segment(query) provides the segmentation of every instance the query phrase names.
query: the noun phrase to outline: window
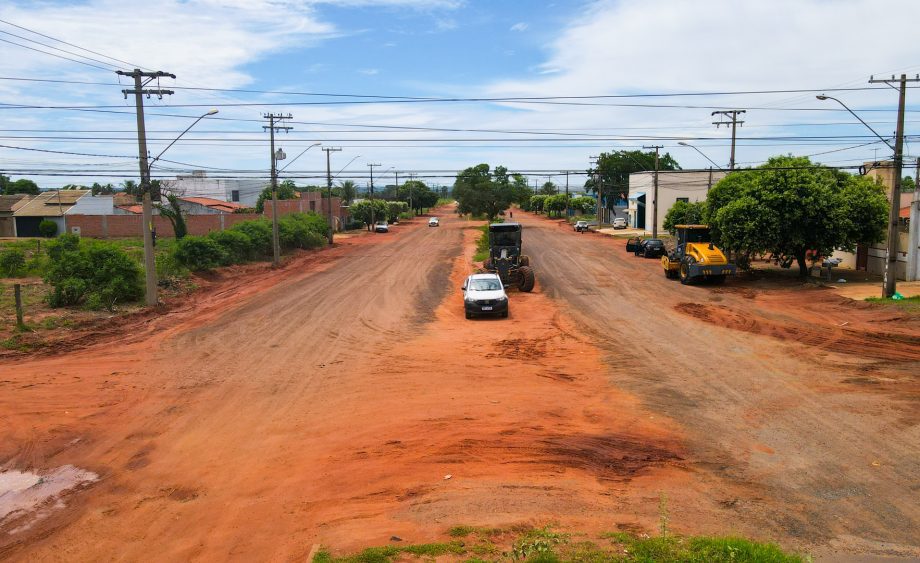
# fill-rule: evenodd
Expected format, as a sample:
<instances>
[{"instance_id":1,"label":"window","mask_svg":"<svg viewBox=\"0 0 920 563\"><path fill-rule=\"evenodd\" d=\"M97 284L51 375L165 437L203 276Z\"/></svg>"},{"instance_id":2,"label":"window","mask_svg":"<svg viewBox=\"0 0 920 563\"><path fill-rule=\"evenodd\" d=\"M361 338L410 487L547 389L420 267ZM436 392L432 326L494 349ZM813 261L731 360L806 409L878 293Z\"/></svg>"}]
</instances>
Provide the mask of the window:
<instances>
[{"instance_id":1,"label":"window","mask_svg":"<svg viewBox=\"0 0 920 563\"><path fill-rule=\"evenodd\" d=\"M689 203L689 198L687 197L679 197L675 199L677 200L675 201Z\"/></svg>"},{"instance_id":2,"label":"window","mask_svg":"<svg viewBox=\"0 0 920 563\"><path fill-rule=\"evenodd\" d=\"M239 202L240 200L240 194L239 190L231 190L231 201L234 202Z\"/></svg>"}]
</instances>

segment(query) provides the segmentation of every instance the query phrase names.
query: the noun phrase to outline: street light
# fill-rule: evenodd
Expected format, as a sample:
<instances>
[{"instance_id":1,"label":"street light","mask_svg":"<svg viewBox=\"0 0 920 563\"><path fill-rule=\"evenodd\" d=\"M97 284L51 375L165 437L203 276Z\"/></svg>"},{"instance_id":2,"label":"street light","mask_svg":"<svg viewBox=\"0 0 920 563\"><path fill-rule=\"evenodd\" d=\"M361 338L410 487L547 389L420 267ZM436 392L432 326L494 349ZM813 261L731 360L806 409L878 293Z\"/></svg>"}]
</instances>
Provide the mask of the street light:
<instances>
[{"instance_id":1,"label":"street light","mask_svg":"<svg viewBox=\"0 0 920 563\"><path fill-rule=\"evenodd\" d=\"M722 168L699 149L693 145L679 140L678 145L685 146L691 148L695 150L721 171L723 170Z\"/></svg>"},{"instance_id":2,"label":"street light","mask_svg":"<svg viewBox=\"0 0 920 563\"><path fill-rule=\"evenodd\" d=\"M143 203L142 208L143 222L145 275L146 295L146 302L148 306L154 306L158 303L157 290L157 280L155 268L155 257L152 238L153 222L150 188L149 184L143 187ZM162 157L164 153L193 127L204 118L218 113L218 109L212 109L200 116L178 136L155 158L147 164L145 177L149 179L151 166Z\"/></svg>"},{"instance_id":3,"label":"street light","mask_svg":"<svg viewBox=\"0 0 920 563\"><path fill-rule=\"evenodd\" d=\"M302 151L298 156L291 160L288 164L281 168L278 172L279 173L283 171L292 164L304 154L312 148L317 146L321 146L323 143L318 142L312 144Z\"/></svg>"},{"instance_id":4,"label":"street light","mask_svg":"<svg viewBox=\"0 0 920 563\"><path fill-rule=\"evenodd\" d=\"M817 95L816 99L823 101L830 99L835 101L839 104L871 131L883 142L894 151L896 149L891 144L870 126L861 118L840 100L836 98L824 95Z\"/></svg>"},{"instance_id":5,"label":"street light","mask_svg":"<svg viewBox=\"0 0 920 563\"><path fill-rule=\"evenodd\" d=\"M885 271L882 288L882 298L889 298L896 293L897 263L896 259L899 240L898 225L898 220L902 167L904 89L904 79L902 74L902 87L899 108L899 116L898 131L896 137L896 147L892 145L839 99L824 95L816 95L817 99L823 101L830 99L835 101L839 104L871 131L893 151L894 169L894 176L891 187L888 232L888 238L886 254Z\"/></svg>"}]
</instances>

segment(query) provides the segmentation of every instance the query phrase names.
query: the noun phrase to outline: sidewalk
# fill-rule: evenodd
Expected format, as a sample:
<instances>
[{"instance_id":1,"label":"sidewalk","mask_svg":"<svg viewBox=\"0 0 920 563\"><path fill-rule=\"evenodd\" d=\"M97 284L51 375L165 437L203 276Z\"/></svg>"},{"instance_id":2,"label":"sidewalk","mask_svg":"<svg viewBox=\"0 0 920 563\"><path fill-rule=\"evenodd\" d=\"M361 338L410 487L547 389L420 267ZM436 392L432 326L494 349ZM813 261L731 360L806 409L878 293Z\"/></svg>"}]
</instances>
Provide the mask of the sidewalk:
<instances>
[{"instance_id":1,"label":"sidewalk","mask_svg":"<svg viewBox=\"0 0 920 563\"><path fill-rule=\"evenodd\" d=\"M827 285L839 295L856 300L863 300L870 297L881 297L881 282L856 282L858 283L837 284ZM910 282L898 281L896 287L897 292L906 297L911 297L920 295L920 281L914 281Z\"/></svg>"}]
</instances>

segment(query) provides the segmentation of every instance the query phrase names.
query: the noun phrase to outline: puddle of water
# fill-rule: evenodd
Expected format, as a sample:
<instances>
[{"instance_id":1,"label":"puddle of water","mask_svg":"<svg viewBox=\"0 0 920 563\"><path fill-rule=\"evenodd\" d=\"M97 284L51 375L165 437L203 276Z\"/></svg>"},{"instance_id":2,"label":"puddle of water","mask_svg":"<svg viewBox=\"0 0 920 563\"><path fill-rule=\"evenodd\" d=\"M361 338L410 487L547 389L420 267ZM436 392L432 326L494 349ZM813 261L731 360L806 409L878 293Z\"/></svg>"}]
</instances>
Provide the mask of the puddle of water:
<instances>
[{"instance_id":1,"label":"puddle of water","mask_svg":"<svg viewBox=\"0 0 920 563\"><path fill-rule=\"evenodd\" d=\"M20 516L29 512L45 508L60 508L64 506L59 499L54 503L48 502L58 497L62 493L79 485L95 482L98 478L97 474L69 465L65 465L50 471L39 473L12 470L0 472L0 525L10 516Z\"/></svg>"}]
</instances>

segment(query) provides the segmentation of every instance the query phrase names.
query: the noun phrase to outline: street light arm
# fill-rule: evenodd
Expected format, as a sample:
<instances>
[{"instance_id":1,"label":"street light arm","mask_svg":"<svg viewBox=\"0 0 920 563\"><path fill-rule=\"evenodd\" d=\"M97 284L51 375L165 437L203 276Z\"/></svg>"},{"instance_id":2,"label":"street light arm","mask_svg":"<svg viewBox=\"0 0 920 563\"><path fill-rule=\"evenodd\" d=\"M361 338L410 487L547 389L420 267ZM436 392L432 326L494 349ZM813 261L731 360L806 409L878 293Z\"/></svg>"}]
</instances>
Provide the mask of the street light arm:
<instances>
[{"instance_id":1,"label":"street light arm","mask_svg":"<svg viewBox=\"0 0 920 563\"><path fill-rule=\"evenodd\" d=\"M721 167L699 149L693 145L682 141L678 142L679 145L689 147L695 150L715 166L718 170L722 171L725 170Z\"/></svg>"},{"instance_id":2,"label":"street light arm","mask_svg":"<svg viewBox=\"0 0 920 563\"><path fill-rule=\"evenodd\" d=\"M337 173L333 176L333 179L337 178L341 173L357 159L361 157L361 155L357 155L352 159Z\"/></svg>"},{"instance_id":3,"label":"street light arm","mask_svg":"<svg viewBox=\"0 0 920 563\"><path fill-rule=\"evenodd\" d=\"M213 109L205 114L199 117L190 125L177 137L165 148L161 152L158 156L148 163L148 169L165 154L166 151L170 148L183 136L193 127L200 121L204 118L211 115L218 113L218 109Z\"/></svg>"},{"instance_id":4,"label":"street light arm","mask_svg":"<svg viewBox=\"0 0 920 563\"><path fill-rule=\"evenodd\" d=\"M845 109L871 131L883 142L894 151L896 149L891 144L861 118L845 104L843 102L836 98L824 95L817 95L816 98L822 101L829 99L833 100L840 104Z\"/></svg>"},{"instance_id":5,"label":"street light arm","mask_svg":"<svg viewBox=\"0 0 920 563\"><path fill-rule=\"evenodd\" d=\"M288 167L295 161L312 148L316 146L321 146L319 145L323 144L318 142L313 144L308 147L286 165L279 170L278 169L278 173L282 172Z\"/></svg>"}]
</instances>

